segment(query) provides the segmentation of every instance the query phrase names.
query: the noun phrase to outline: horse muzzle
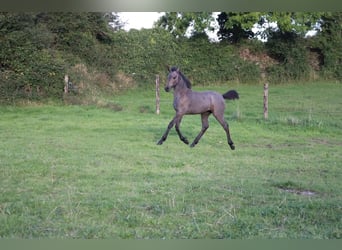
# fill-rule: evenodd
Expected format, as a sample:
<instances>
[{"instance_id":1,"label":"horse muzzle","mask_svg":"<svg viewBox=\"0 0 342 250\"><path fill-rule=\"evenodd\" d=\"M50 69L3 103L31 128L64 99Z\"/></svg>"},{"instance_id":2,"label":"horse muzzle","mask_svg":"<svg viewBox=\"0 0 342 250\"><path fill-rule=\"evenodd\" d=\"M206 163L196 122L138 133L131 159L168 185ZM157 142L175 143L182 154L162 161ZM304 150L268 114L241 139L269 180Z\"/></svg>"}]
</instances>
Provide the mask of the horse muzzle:
<instances>
[{"instance_id":1,"label":"horse muzzle","mask_svg":"<svg viewBox=\"0 0 342 250\"><path fill-rule=\"evenodd\" d=\"M167 86L164 88L166 92L169 92L170 90L171 89Z\"/></svg>"}]
</instances>

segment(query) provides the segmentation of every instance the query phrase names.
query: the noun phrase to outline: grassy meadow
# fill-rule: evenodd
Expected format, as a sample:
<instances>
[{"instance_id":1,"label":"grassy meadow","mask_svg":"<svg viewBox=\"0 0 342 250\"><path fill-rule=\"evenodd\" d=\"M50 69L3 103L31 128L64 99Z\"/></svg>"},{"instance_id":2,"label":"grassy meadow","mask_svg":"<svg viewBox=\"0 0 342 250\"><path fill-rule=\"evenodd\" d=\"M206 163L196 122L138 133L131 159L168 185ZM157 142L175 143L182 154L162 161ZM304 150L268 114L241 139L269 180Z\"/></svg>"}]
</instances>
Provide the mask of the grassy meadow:
<instances>
[{"instance_id":1,"label":"grassy meadow","mask_svg":"<svg viewBox=\"0 0 342 250\"><path fill-rule=\"evenodd\" d=\"M0 238L26 238L175 239L213 238L218 239L252 239L287 238L334 239L342 237L342 85L335 83L314 83L310 84L269 85L269 120L263 121L263 86L237 84L232 86L193 87L197 90L211 89L223 93L234 87L240 94L240 101L228 101L225 114L237 150L231 151L227 144L224 131L212 116L210 120L210 127L197 146L192 149L180 141L174 129L161 147L156 145L174 114L172 106L172 94L161 91L161 115L155 115L155 90L150 87L131 90L117 96L107 97L111 105L93 106L61 105L53 104L0 107ZM180 128L191 143L201 128L200 116L185 116Z\"/></svg>"}]
</instances>

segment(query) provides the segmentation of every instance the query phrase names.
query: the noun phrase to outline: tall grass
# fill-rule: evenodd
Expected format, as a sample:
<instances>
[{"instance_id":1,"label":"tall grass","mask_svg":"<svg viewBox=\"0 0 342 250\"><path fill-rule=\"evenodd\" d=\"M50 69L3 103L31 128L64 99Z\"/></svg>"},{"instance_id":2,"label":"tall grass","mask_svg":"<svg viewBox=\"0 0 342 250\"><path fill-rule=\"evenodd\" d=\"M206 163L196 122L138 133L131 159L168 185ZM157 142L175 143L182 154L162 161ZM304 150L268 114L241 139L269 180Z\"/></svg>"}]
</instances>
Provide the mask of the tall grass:
<instances>
[{"instance_id":1,"label":"tall grass","mask_svg":"<svg viewBox=\"0 0 342 250\"><path fill-rule=\"evenodd\" d=\"M312 84L270 86L269 107L269 121L264 121L262 117L262 86L237 85L226 87L206 87L223 93L230 88L238 89L241 100L227 103L226 117L229 123L236 150L231 152L226 142L224 131L214 118L210 118L210 128L195 148L190 148L180 141L175 131L171 131L168 139L161 147L156 144L174 113L171 94L161 92L161 115L154 114L154 90L148 87L132 90L108 100L121 106L121 111L105 107L68 105L6 106L0 107L0 169L0 238L141 238L145 239L202 238L312 238L326 239L341 238L342 229L341 216L342 199L341 180L342 145L341 136L342 120L340 90L340 84L316 83ZM200 116L185 116L180 129L191 141L200 130Z\"/></svg>"}]
</instances>

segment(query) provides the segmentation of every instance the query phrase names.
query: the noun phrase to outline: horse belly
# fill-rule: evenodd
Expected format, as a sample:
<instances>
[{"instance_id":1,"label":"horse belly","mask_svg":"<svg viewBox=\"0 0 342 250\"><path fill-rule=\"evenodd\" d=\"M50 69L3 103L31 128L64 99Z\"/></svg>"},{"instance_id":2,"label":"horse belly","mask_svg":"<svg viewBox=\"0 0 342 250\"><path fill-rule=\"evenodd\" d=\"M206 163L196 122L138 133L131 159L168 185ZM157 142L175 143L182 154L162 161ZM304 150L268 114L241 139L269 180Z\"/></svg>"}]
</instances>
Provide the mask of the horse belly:
<instances>
[{"instance_id":1,"label":"horse belly","mask_svg":"<svg viewBox=\"0 0 342 250\"><path fill-rule=\"evenodd\" d=\"M207 95L204 93L196 93L190 98L189 113L190 114L198 114L206 112L211 111L212 107L212 101L209 95Z\"/></svg>"},{"instance_id":2,"label":"horse belly","mask_svg":"<svg viewBox=\"0 0 342 250\"><path fill-rule=\"evenodd\" d=\"M208 91L210 92L203 92L206 93L206 98L204 102L208 110L206 111L209 111L213 113L215 113L215 111L222 110L224 111L225 107L225 102L221 94L220 94L216 92Z\"/></svg>"}]
</instances>

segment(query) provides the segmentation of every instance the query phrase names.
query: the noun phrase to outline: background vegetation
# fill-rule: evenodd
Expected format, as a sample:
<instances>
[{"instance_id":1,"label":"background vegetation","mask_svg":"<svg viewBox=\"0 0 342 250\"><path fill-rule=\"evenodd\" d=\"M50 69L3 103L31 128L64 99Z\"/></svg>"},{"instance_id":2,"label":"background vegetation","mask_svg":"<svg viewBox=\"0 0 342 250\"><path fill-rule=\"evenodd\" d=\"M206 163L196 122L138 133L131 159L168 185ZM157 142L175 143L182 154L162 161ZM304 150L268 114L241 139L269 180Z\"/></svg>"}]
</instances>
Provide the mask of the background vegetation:
<instances>
[{"instance_id":1,"label":"background vegetation","mask_svg":"<svg viewBox=\"0 0 342 250\"><path fill-rule=\"evenodd\" d=\"M228 13L222 12L218 17L220 28L218 34L221 42L211 43L205 33L205 29L212 29L211 24L212 18L211 13L166 13L156 24L154 29L132 30L128 32L123 31L118 15L111 13L0 13L0 95L2 103L10 103L20 98L30 99L63 98L64 75L69 74L73 83L80 89L89 90L95 88L113 92L136 85L154 83L155 74L165 75L165 65L179 65L194 84L221 83L231 82L252 83L267 81L275 84L283 82L316 80L320 79L341 81L341 56L342 52L341 23L342 17L341 13ZM98 81L88 82L73 69L81 66L91 74L98 76ZM304 33L310 29L318 29L318 34L312 38L305 38ZM251 30L253 24L259 24L260 32L254 34ZM267 25L271 21L278 23L278 29ZM188 27L192 28L191 37L185 37ZM258 41L257 36L267 39L267 42Z\"/></svg>"}]
</instances>

